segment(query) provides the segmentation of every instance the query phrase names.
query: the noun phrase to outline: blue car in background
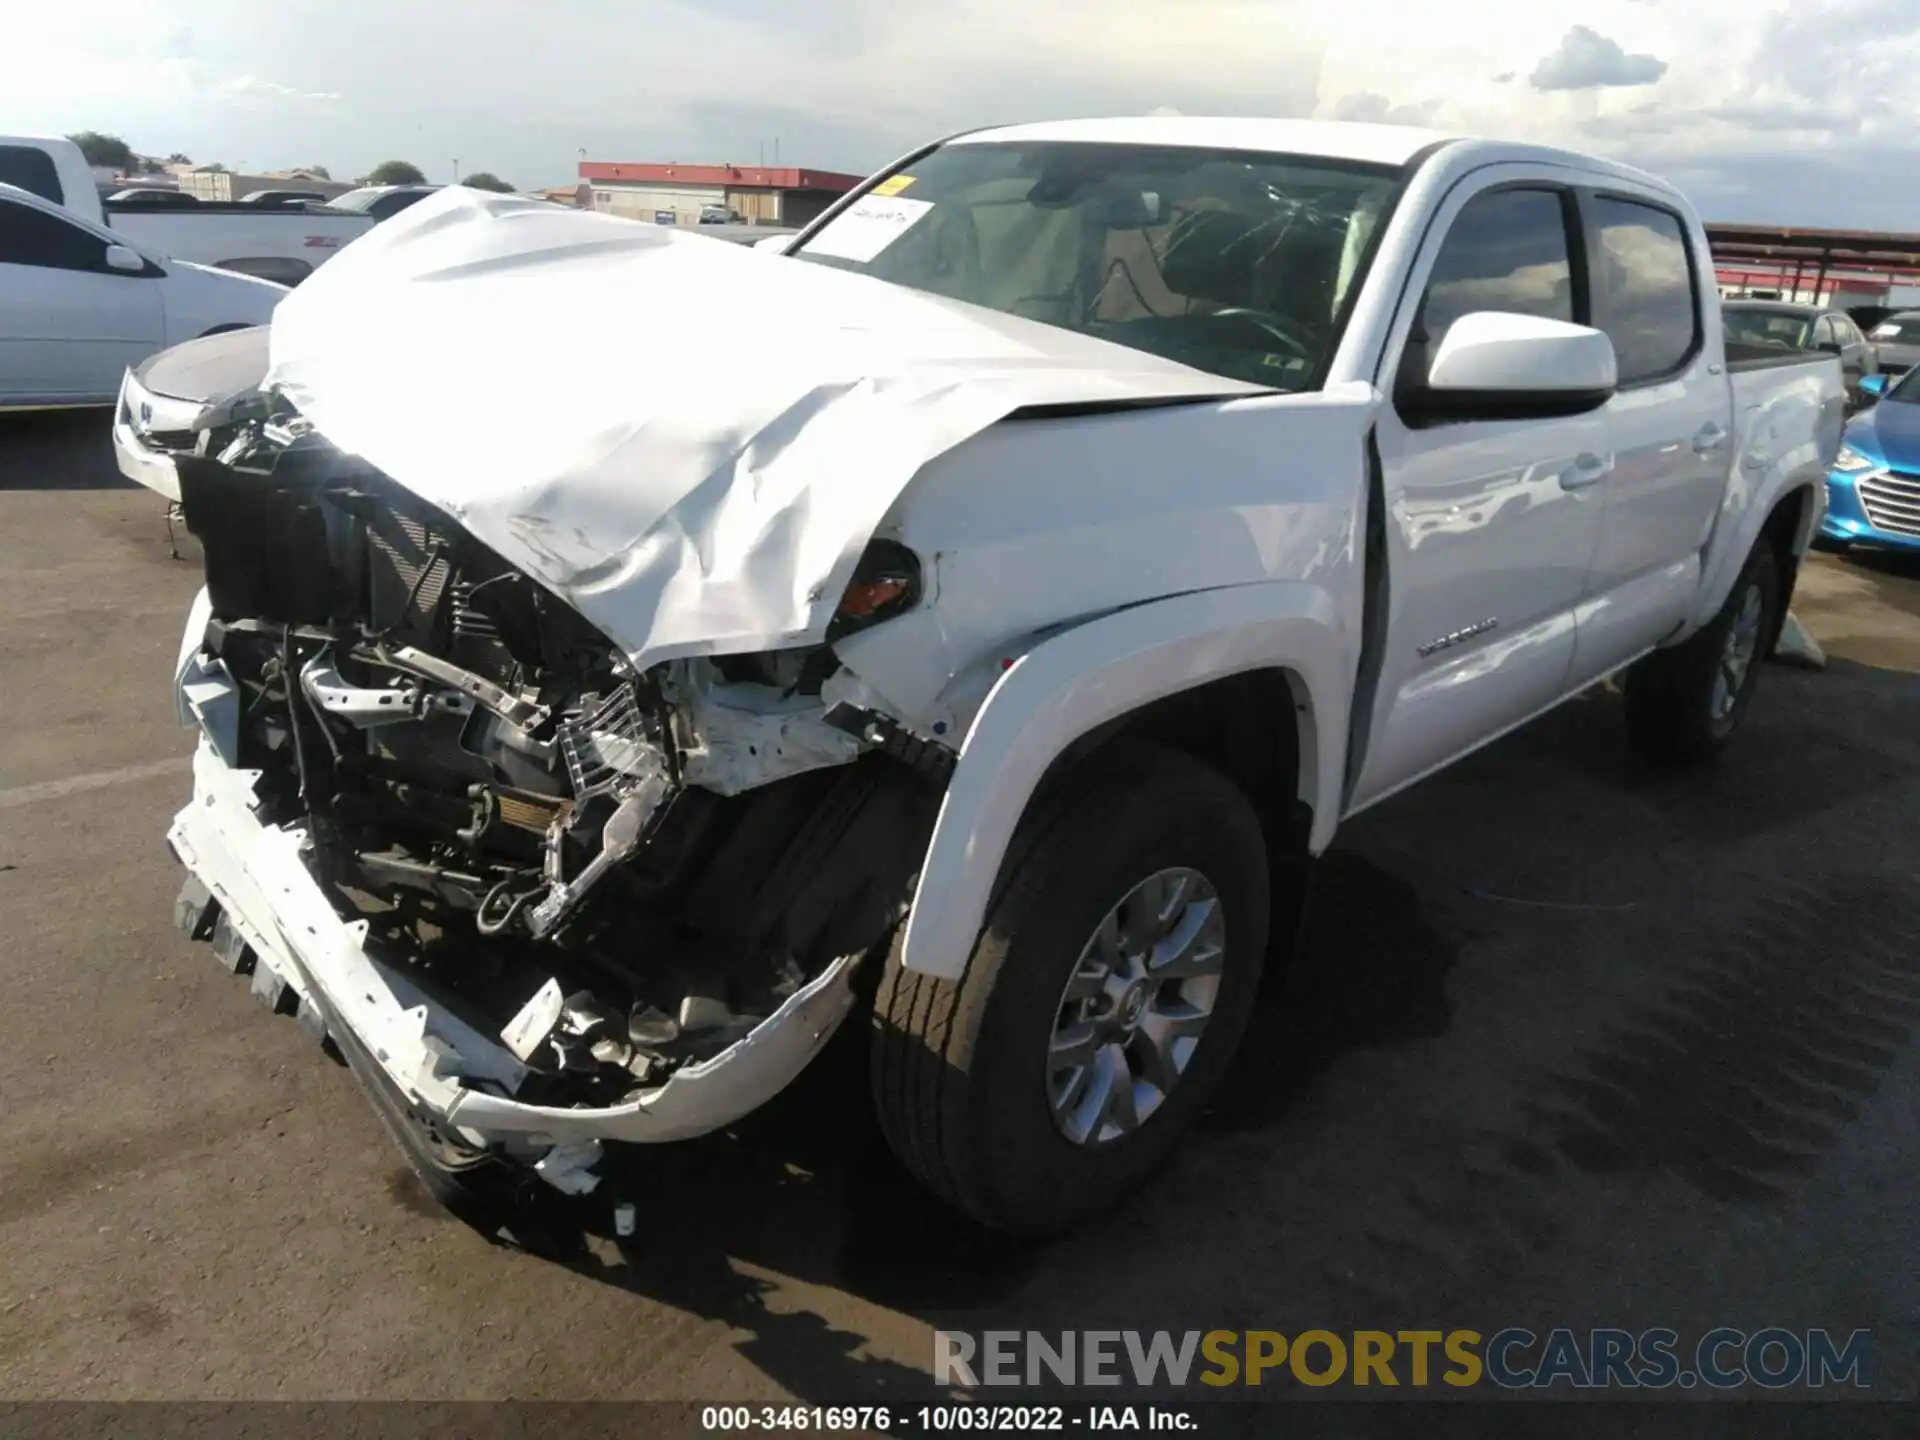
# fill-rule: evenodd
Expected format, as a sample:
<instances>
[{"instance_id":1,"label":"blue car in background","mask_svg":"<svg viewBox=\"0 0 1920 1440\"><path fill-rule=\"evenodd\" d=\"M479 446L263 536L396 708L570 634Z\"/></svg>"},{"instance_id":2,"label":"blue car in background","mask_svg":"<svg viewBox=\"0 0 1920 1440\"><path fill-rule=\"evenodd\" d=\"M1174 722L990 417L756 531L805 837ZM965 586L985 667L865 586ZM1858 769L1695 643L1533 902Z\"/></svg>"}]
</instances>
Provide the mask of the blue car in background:
<instances>
[{"instance_id":1,"label":"blue car in background","mask_svg":"<svg viewBox=\"0 0 1920 1440\"><path fill-rule=\"evenodd\" d=\"M1850 420L1828 478L1828 507L1818 535L1828 548L1860 544L1920 553L1920 367L1889 383L1885 375L1863 377L1860 388L1869 395L1885 392L1876 405Z\"/></svg>"}]
</instances>

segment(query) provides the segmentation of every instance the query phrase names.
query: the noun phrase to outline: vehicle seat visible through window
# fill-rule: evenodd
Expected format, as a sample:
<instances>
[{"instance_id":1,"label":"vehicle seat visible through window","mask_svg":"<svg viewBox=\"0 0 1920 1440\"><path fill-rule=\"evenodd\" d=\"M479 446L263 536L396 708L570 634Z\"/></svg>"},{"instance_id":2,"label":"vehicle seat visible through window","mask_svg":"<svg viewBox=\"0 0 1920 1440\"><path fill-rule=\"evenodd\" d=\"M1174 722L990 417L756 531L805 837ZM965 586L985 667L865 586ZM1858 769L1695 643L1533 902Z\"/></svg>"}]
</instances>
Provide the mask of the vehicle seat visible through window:
<instances>
[{"instance_id":1,"label":"vehicle seat visible through window","mask_svg":"<svg viewBox=\"0 0 1920 1440\"><path fill-rule=\"evenodd\" d=\"M1317 334L1332 322L1347 226L1315 223L1303 217L1273 218L1257 222L1231 211L1190 212L1177 222L1161 265L1166 284L1173 292L1223 308L1244 307L1288 318Z\"/></svg>"}]
</instances>

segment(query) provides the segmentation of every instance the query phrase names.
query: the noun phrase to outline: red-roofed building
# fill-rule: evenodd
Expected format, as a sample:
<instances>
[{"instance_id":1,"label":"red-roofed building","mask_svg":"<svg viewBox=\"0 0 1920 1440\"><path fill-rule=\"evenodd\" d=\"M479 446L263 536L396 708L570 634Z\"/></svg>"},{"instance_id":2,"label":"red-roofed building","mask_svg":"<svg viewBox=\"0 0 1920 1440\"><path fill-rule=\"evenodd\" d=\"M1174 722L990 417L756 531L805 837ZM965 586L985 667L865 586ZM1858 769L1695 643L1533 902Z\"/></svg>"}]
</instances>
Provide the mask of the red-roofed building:
<instances>
[{"instance_id":1,"label":"red-roofed building","mask_svg":"<svg viewBox=\"0 0 1920 1440\"><path fill-rule=\"evenodd\" d=\"M663 223L699 224L703 213L715 219L726 213L733 221L797 228L817 217L833 201L859 183L864 177L834 172L786 167L581 161L578 168L581 181L591 187L593 208L604 212Z\"/></svg>"}]
</instances>

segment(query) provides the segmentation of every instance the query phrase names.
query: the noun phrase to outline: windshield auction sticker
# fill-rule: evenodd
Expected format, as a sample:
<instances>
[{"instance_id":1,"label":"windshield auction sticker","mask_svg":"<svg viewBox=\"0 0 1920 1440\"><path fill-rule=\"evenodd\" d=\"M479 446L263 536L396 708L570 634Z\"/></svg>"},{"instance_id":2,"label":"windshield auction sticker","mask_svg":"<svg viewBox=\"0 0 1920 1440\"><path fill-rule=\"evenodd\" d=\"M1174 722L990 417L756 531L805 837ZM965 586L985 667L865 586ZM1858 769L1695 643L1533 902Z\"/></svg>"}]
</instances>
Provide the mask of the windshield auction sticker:
<instances>
[{"instance_id":1,"label":"windshield auction sticker","mask_svg":"<svg viewBox=\"0 0 1920 1440\"><path fill-rule=\"evenodd\" d=\"M933 203L899 196L882 198L869 195L860 199L832 221L804 247L814 255L864 263L872 260L919 222L934 208Z\"/></svg>"}]
</instances>

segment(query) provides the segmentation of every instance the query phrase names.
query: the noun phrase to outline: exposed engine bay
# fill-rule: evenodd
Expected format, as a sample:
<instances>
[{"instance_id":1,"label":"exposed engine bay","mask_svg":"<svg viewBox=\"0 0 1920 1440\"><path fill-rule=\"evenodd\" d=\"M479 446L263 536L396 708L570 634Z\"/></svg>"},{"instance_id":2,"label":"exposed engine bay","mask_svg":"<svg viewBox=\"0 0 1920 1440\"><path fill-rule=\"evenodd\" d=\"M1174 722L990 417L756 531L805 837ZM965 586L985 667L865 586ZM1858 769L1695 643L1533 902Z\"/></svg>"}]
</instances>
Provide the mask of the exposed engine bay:
<instances>
[{"instance_id":1,"label":"exposed engine bay","mask_svg":"<svg viewBox=\"0 0 1920 1440\"><path fill-rule=\"evenodd\" d=\"M878 540L862 561L825 645L745 656L672 660L641 672L576 610L478 542L450 517L320 436L281 401L242 424L218 453L178 456L182 517L203 546L211 614L197 664L221 671L238 706L201 724L228 767L255 773L256 814L264 825L303 828L302 861L342 919L366 923L366 946L476 1031L497 1036L525 1068L514 1098L543 1106L605 1106L628 1101L736 1044L836 961L882 947L901 920L954 756L868 706L832 652L833 639L917 603L920 581L912 553Z\"/></svg>"}]
</instances>

